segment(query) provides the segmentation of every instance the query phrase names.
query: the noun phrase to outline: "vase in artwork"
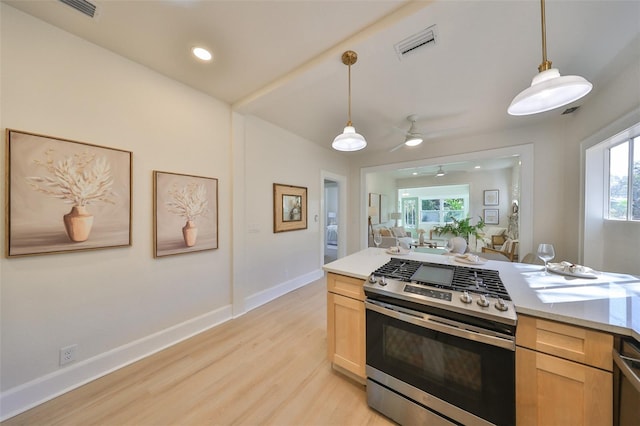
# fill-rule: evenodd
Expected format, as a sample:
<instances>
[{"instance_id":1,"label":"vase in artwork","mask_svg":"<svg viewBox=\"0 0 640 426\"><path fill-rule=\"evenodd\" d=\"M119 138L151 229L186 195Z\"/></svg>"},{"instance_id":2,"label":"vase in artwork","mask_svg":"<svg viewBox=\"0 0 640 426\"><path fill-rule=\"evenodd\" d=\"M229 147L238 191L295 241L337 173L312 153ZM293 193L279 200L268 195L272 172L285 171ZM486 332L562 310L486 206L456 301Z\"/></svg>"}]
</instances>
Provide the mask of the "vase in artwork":
<instances>
[{"instance_id":1,"label":"vase in artwork","mask_svg":"<svg viewBox=\"0 0 640 426\"><path fill-rule=\"evenodd\" d=\"M196 242L198 229L194 221L188 220L185 225L182 229L184 241L186 246L190 247L194 246Z\"/></svg>"},{"instance_id":2,"label":"vase in artwork","mask_svg":"<svg viewBox=\"0 0 640 426\"><path fill-rule=\"evenodd\" d=\"M87 240L91 231L94 217L87 210L85 206L73 206L70 212L63 216L66 232L71 241L76 242L82 242Z\"/></svg>"}]
</instances>

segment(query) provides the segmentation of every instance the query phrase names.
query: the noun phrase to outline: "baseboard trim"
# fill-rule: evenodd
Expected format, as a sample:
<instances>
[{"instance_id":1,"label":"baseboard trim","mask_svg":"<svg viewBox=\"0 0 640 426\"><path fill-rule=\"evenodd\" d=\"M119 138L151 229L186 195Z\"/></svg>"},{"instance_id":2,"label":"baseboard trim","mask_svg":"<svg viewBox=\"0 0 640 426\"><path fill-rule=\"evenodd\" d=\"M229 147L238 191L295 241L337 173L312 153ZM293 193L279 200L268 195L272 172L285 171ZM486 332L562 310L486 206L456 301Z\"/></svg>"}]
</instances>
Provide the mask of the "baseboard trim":
<instances>
[{"instance_id":1,"label":"baseboard trim","mask_svg":"<svg viewBox=\"0 0 640 426\"><path fill-rule=\"evenodd\" d=\"M285 282L281 284L265 290L248 297L245 302L246 312L256 308L277 298L323 277L325 272L321 269L308 273Z\"/></svg>"},{"instance_id":2,"label":"baseboard trim","mask_svg":"<svg viewBox=\"0 0 640 426\"><path fill-rule=\"evenodd\" d=\"M96 356L69 366L8 390L0 395L0 421L3 421L96 379L169 347L231 319L231 306L229 305L202 315Z\"/></svg>"}]
</instances>

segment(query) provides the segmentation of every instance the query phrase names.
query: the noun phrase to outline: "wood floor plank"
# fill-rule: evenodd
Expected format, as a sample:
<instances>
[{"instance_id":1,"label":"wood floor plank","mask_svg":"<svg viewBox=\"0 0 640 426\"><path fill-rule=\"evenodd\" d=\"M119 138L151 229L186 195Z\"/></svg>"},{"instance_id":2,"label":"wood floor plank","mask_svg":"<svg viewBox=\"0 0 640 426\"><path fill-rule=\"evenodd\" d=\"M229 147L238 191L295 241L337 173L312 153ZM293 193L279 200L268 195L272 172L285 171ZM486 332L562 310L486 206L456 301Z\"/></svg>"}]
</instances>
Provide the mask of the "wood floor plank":
<instances>
[{"instance_id":1,"label":"wood floor plank","mask_svg":"<svg viewBox=\"0 0 640 426\"><path fill-rule=\"evenodd\" d=\"M365 425L386 426L394 423L367 406L365 387L334 371L326 358L326 284L323 278L243 315L99 379L3 422L1 426L32 425L104 425L108 426L209 425Z\"/></svg>"}]
</instances>

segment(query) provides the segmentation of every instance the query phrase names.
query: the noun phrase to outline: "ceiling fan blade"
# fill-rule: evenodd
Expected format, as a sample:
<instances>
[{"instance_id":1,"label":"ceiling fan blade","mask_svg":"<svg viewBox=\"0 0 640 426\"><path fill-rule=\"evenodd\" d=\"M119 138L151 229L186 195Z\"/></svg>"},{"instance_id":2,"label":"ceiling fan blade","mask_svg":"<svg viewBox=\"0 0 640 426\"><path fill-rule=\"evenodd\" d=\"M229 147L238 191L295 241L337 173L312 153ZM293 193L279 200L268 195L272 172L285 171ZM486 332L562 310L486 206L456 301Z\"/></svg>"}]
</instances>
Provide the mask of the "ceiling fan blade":
<instances>
[{"instance_id":1,"label":"ceiling fan blade","mask_svg":"<svg viewBox=\"0 0 640 426\"><path fill-rule=\"evenodd\" d=\"M390 149L389 152L393 152L397 150L406 144L403 141L402 143Z\"/></svg>"}]
</instances>

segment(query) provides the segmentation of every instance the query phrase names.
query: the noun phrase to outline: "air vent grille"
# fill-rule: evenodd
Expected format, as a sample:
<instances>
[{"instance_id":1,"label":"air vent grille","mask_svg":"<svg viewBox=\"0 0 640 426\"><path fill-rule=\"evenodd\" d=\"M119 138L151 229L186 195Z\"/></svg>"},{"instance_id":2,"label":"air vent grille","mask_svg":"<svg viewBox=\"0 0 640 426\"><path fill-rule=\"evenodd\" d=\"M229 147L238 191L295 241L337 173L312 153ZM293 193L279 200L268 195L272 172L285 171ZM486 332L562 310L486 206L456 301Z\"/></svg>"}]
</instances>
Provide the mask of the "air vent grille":
<instances>
[{"instance_id":1,"label":"air vent grille","mask_svg":"<svg viewBox=\"0 0 640 426\"><path fill-rule=\"evenodd\" d=\"M576 106L574 107L570 107L563 111L561 115L563 115L570 114L574 112L578 109L580 108L580 106Z\"/></svg>"},{"instance_id":2,"label":"air vent grille","mask_svg":"<svg viewBox=\"0 0 640 426\"><path fill-rule=\"evenodd\" d=\"M88 1L84 0L58 0L61 2L92 18L96 15L96 6Z\"/></svg>"},{"instance_id":3,"label":"air vent grille","mask_svg":"<svg viewBox=\"0 0 640 426\"><path fill-rule=\"evenodd\" d=\"M407 55L411 54L424 47L435 45L437 38L436 25L434 25L414 34L395 44L394 47L398 56L402 60Z\"/></svg>"}]
</instances>

